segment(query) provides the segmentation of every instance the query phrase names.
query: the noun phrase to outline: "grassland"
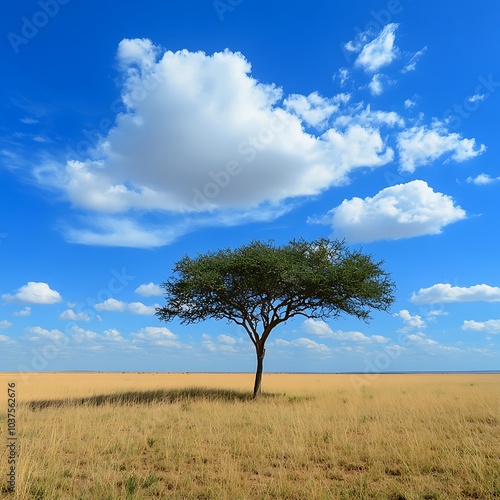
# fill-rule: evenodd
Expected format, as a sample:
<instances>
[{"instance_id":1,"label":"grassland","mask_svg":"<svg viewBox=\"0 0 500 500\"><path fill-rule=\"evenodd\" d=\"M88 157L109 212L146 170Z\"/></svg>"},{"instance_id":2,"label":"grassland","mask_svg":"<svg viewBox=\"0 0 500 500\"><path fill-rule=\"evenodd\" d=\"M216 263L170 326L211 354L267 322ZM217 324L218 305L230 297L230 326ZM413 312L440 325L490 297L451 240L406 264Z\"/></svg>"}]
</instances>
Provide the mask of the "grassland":
<instances>
[{"instance_id":1,"label":"grassland","mask_svg":"<svg viewBox=\"0 0 500 500\"><path fill-rule=\"evenodd\" d=\"M0 437L4 443L6 435L7 382L16 381L18 446L16 494L6 492L7 457L4 445L0 454L0 494L1 498L41 499L137 499L146 498L225 499L266 498L289 499L481 499L500 498L500 374L381 375L362 384L350 375L304 375L266 374L263 380L263 398L251 400L252 374L75 374L36 374L22 377L18 374L0 374Z\"/></svg>"}]
</instances>

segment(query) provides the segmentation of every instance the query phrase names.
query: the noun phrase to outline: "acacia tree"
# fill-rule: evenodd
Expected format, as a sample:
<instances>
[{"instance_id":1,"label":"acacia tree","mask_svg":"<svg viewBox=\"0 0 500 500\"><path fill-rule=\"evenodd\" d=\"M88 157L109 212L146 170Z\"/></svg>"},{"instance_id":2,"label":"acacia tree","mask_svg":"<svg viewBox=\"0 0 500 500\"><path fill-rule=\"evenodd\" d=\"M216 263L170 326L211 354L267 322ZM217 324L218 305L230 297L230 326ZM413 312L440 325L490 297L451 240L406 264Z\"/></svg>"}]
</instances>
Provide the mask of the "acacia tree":
<instances>
[{"instance_id":1,"label":"acacia tree","mask_svg":"<svg viewBox=\"0 0 500 500\"><path fill-rule=\"evenodd\" d=\"M370 309L387 311L394 300L393 292L395 288L389 274L381 269L382 262L375 262L370 255L348 249L344 241L320 238L309 243L303 239L294 240L282 246L275 246L273 242L254 241L235 249L226 249L200 254L195 258L185 256L175 264L173 276L161 285L165 291L166 305L156 309L156 314L161 320L169 321L178 316L183 324L190 324L210 318L231 321L243 327L256 348L257 364L254 388L254 398L260 393L266 342L274 327L296 316L319 319L336 318L345 313L366 321L370 318Z\"/></svg>"}]
</instances>

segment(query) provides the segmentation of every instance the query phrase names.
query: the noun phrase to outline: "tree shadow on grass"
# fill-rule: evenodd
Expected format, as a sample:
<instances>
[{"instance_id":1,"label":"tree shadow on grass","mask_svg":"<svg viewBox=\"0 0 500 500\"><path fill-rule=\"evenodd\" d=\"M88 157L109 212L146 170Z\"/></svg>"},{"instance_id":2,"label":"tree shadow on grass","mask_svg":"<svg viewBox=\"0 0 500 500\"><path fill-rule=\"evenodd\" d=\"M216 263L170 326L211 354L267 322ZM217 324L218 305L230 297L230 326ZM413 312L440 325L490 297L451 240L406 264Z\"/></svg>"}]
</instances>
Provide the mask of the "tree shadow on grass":
<instances>
[{"instance_id":1,"label":"tree shadow on grass","mask_svg":"<svg viewBox=\"0 0 500 500\"><path fill-rule=\"evenodd\" d=\"M85 406L124 405L132 405L139 404L146 405L198 401L224 401L228 402L237 401L254 401L252 392L241 391L225 389L219 389L198 387L162 390L132 391L109 394L97 395L80 398L50 399L29 401L24 404L31 410L41 410L49 408ZM267 393L263 393L256 399L269 398L274 398L280 395Z\"/></svg>"}]
</instances>

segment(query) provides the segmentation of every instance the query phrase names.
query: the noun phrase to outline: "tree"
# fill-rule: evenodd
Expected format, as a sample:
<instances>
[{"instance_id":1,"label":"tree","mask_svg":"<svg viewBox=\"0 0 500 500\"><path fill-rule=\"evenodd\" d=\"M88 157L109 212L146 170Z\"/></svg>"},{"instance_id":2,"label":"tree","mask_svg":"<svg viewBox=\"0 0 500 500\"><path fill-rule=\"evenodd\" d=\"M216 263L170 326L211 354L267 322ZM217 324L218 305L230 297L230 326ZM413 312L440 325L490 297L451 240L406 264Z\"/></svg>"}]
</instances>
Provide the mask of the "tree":
<instances>
[{"instance_id":1,"label":"tree","mask_svg":"<svg viewBox=\"0 0 500 500\"><path fill-rule=\"evenodd\" d=\"M395 285L390 279L390 275L381 269L382 262L374 262L370 256L357 251L349 250L344 241L332 240L322 238L309 242L302 239L292 241L282 246L275 246L273 242L254 241L233 250L226 249L200 254L195 258L185 256L175 264L173 276L161 285L165 291L166 305L156 309L156 314L161 320L170 321L176 317L180 318L182 324L190 324L210 318L231 321L243 327L256 348L257 364L254 388L254 398L260 393L266 342L274 327L296 316L319 319L336 318L344 313L368 321L370 309L387 311L393 302Z\"/></svg>"}]
</instances>

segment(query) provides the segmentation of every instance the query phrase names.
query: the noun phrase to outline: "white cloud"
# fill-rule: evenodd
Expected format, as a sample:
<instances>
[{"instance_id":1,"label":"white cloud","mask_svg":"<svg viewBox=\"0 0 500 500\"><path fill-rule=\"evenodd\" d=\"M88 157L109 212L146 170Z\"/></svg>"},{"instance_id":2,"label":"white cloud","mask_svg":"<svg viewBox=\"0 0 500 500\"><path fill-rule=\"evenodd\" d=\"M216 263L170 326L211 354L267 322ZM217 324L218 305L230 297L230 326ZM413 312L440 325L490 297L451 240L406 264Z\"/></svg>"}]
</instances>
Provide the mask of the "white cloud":
<instances>
[{"instance_id":1,"label":"white cloud","mask_svg":"<svg viewBox=\"0 0 500 500\"><path fill-rule=\"evenodd\" d=\"M290 341L285 340L283 339L277 338L274 343L275 345L279 346L288 347L288 346L292 347L296 347L303 348L314 351L323 352L329 352L330 348L324 344L321 344L307 338L300 338Z\"/></svg>"},{"instance_id":2,"label":"white cloud","mask_svg":"<svg viewBox=\"0 0 500 500\"><path fill-rule=\"evenodd\" d=\"M304 321L303 327L305 331L310 334L318 335L323 336L332 336L333 332L329 325L325 322L321 320L316 320L309 318Z\"/></svg>"},{"instance_id":3,"label":"white cloud","mask_svg":"<svg viewBox=\"0 0 500 500\"><path fill-rule=\"evenodd\" d=\"M125 340L119 331L115 329L108 329L103 332L103 336L105 340L107 340L117 342L121 342Z\"/></svg>"},{"instance_id":4,"label":"white cloud","mask_svg":"<svg viewBox=\"0 0 500 500\"><path fill-rule=\"evenodd\" d=\"M353 169L379 166L393 160L394 151L386 146L378 129L371 127L364 129L358 124L346 130L332 129L315 135L304 130L306 123L323 128L331 113L348 99L348 93L326 98L314 92L305 97L295 94L283 100L283 91L274 84L263 84L251 77L251 65L242 54L228 51L208 55L202 52L162 52L149 40L122 40L117 51L118 66L124 75L122 97L127 109L116 117L115 126L86 158L74 152L63 165L48 161L35 167L33 173L39 184L61 191L74 208L84 211L82 216L73 216L60 226L68 241L88 245L123 246L150 248L168 244L180 236L201 226L239 224L255 220L269 220L282 215L293 198L317 194L329 187L345 183Z\"/></svg>"},{"instance_id":5,"label":"white cloud","mask_svg":"<svg viewBox=\"0 0 500 500\"><path fill-rule=\"evenodd\" d=\"M138 77L139 75L136 66L141 70L144 71L153 69L160 51L159 47L154 46L152 42L148 39L123 39L119 44L117 54L117 59L120 66L123 71L128 73L132 77Z\"/></svg>"},{"instance_id":6,"label":"white cloud","mask_svg":"<svg viewBox=\"0 0 500 500\"><path fill-rule=\"evenodd\" d=\"M425 126L415 126L400 133L397 139L401 170L408 172L414 172L417 167L429 164L445 154L451 153L449 159L460 162L473 158L481 154L487 149L482 143L477 149L475 138L469 139L463 138L459 133L448 133L441 125L437 124L431 130Z\"/></svg>"},{"instance_id":7,"label":"white cloud","mask_svg":"<svg viewBox=\"0 0 500 500\"><path fill-rule=\"evenodd\" d=\"M416 52L411 58L408 64L403 68L402 73L405 73L413 71L416 69L416 65L421 56L425 54L427 50L427 49L426 45L424 48L419 51Z\"/></svg>"},{"instance_id":8,"label":"white cloud","mask_svg":"<svg viewBox=\"0 0 500 500\"><path fill-rule=\"evenodd\" d=\"M134 303L129 303L127 306L127 310L132 313L142 315L154 315L155 313L155 309L158 305L156 304L152 306L147 306L144 304L140 302L132 302Z\"/></svg>"},{"instance_id":9,"label":"white cloud","mask_svg":"<svg viewBox=\"0 0 500 500\"><path fill-rule=\"evenodd\" d=\"M217 346L212 340L210 336L206 334L202 334L202 346L209 350L211 352L216 352L217 350Z\"/></svg>"},{"instance_id":10,"label":"white cloud","mask_svg":"<svg viewBox=\"0 0 500 500\"><path fill-rule=\"evenodd\" d=\"M432 310L427 312L427 315L432 318L433 317L443 316L447 316L448 314L449 313L445 311L440 309L436 309L438 310Z\"/></svg>"},{"instance_id":11,"label":"white cloud","mask_svg":"<svg viewBox=\"0 0 500 500\"><path fill-rule=\"evenodd\" d=\"M85 227L64 227L63 232L68 242L89 245L125 247L142 248L152 248L169 244L187 231L186 222L175 223L170 227L161 228L142 221L118 216L94 215L79 218L80 224Z\"/></svg>"},{"instance_id":12,"label":"white cloud","mask_svg":"<svg viewBox=\"0 0 500 500\"><path fill-rule=\"evenodd\" d=\"M378 110L372 110L370 103L363 110L363 105L358 104L349 110L351 114L344 114L337 117L334 122L334 126L344 128L355 124L368 129L374 128L377 129L382 126L386 126L391 128L396 127L404 127L405 123L404 119L397 112L386 112Z\"/></svg>"},{"instance_id":13,"label":"white cloud","mask_svg":"<svg viewBox=\"0 0 500 500\"><path fill-rule=\"evenodd\" d=\"M406 109L408 109L412 108L416 106L416 102L410 99L406 99L404 102L404 105Z\"/></svg>"},{"instance_id":14,"label":"white cloud","mask_svg":"<svg viewBox=\"0 0 500 500\"><path fill-rule=\"evenodd\" d=\"M472 177L468 177L467 180L468 183L472 183L476 185L487 185L496 182L496 181L500 181L500 177L491 178L488 174L481 173L483 174L480 174L474 178Z\"/></svg>"},{"instance_id":15,"label":"white cloud","mask_svg":"<svg viewBox=\"0 0 500 500\"><path fill-rule=\"evenodd\" d=\"M461 326L462 330L470 330L491 333L500 333L500 320L488 320L483 322L479 322L472 320L465 320L462 327Z\"/></svg>"},{"instance_id":16,"label":"white cloud","mask_svg":"<svg viewBox=\"0 0 500 500\"><path fill-rule=\"evenodd\" d=\"M349 78L349 70L346 68L342 68L340 69L339 69L337 74L333 76L334 80L338 78L341 87L344 87Z\"/></svg>"},{"instance_id":17,"label":"white cloud","mask_svg":"<svg viewBox=\"0 0 500 500\"><path fill-rule=\"evenodd\" d=\"M374 342L381 343L386 343L390 341L390 339L380 335L373 335L370 337Z\"/></svg>"},{"instance_id":18,"label":"white cloud","mask_svg":"<svg viewBox=\"0 0 500 500\"><path fill-rule=\"evenodd\" d=\"M317 148L318 142L302 131L299 121L281 109L272 109L281 97L282 91L273 85L263 85L249 76L251 66L241 54L228 51L210 56L185 50L174 53L167 51L158 62L151 65L152 43L144 40L127 40L122 42L136 59L147 52L145 63L139 64L140 71L129 68L131 57L122 58L119 50L118 59L127 75L124 87L123 98L129 109L118 117L117 125L103 142L100 161L69 162L63 174L63 186L73 205L105 213L120 213L135 208L159 209L180 212L197 211L193 204L196 188L203 191L206 184L215 182L210 173L230 179L229 185L209 200L206 209L226 205L249 208L267 199L275 201L281 198L277 191L293 196L302 194L302 174L312 167L311 162L304 159L304 155ZM229 160L234 159L242 172L233 176L221 173ZM320 188L309 181L306 192ZM272 162L277 171L267 168ZM277 131L286 128L286 134Z\"/></svg>"},{"instance_id":19,"label":"white cloud","mask_svg":"<svg viewBox=\"0 0 500 500\"><path fill-rule=\"evenodd\" d=\"M369 84L369 88L372 95L377 96L382 94L383 90L382 75L378 74L375 74Z\"/></svg>"},{"instance_id":20,"label":"white cloud","mask_svg":"<svg viewBox=\"0 0 500 500\"><path fill-rule=\"evenodd\" d=\"M15 295L6 294L2 295L4 299L10 302L37 304L53 304L61 301L62 299L60 293L51 289L48 284L41 282L28 282L27 284L19 288Z\"/></svg>"},{"instance_id":21,"label":"white cloud","mask_svg":"<svg viewBox=\"0 0 500 500\"><path fill-rule=\"evenodd\" d=\"M365 128L358 124L350 125L344 133L334 129L329 129L324 135L333 147L332 154L336 154L339 164L343 165L342 169L346 174L354 168L362 166L367 167L375 167L387 164L392 161L394 154L392 148L386 147L378 129L374 128ZM346 177L341 177L344 181Z\"/></svg>"},{"instance_id":22,"label":"white cloud","mask_svg":"<svg viewBox=\"0 0 500 500\"><path fill-rule=\"evenodd\" d=\"M64 338L64 336L62 332L56 329L50 330L50 331L37 326L35 327L30 327L25 329L26 332L33 335L29 340L39 340L42 338L46 338L50 340L56 341L60 340Z\"/></svg>"},{"instance_id":23,"label":"white cloud","mask_svg":"<svg viewBox=\"0 0 500 500\"><path fill-rule=\"evenodd\" d=\"M315 91L307 96L295 94L291 95L284 100L284 105L287 110L299 117L303 121L309 125L316 127L324 127L327 123L330 117L339 110L340 105L347 102L350 98L350 94L341 94L329 99L323 97Z\"/></svg>"},{"instance_id":24,"label":"white cloud","mask_svg":"<svg viewBox=\"0 0 500 500\"><path fill-rule=\"evenodd\" d=\"M440 234L445 226L465 218L466 214L459 206L455 206L453 199L449 196L434 191L423 180L417 180L404 184L400 184L383 189L377 195L363 199L356 197L349 200L345 200L321 219L314 221L332 225L336 236L344 238L350 242L369 242L379 240L394 240L432 234Z\"/></svg>"},{"instance_id":25,"label":"white cloud","mask_svg":"<svg viewBox=\"0 0 500 500\"><path fill-rule=\"evenodd\" d=\"M78 313L76 313L71 309L69 309L62 312L59 317L64 320L81 321L88 321L91 317L87 314L82 312Z\"/></svg>"},{"instance_id":26,"label":"white cloud","mask_svg":"<svg viewBox=\"0 0 500 500\"><path fill-rule=\"evenodd\" d=\"M94 332L90 330L86 330L82 328L75 325L71 329L72 336L73 340L74 340L79 343L91 340L95 340L98 336L97 333Z\"/></svg>"},{"instance_id":27,"label":"white cloud","mask_svg":"<svg viewBox=\"0 0 500 500\"><path fill-rule=\"evenodd\" d=\"M469 103L479 102L483 101L485 98L486 97L485 94L475 94L467 99Z\"/></svg>"},{"instance_id":28,"label":"white cloud","mask_svg":"<svg viewBox=\"0 0 500 500\"><path fill-rule=\"evenodd\" d=\"M423 333L419 332L418 333L412 334L407 335L407 339L411 341L415 344L423 346L428 345L437 345L438 343L437 341L427 338L426 337Z\"/></svg>"},{"instance_id":29,"label":"white cloud","mask_svg":"<svg viewBox=\"0 0 500 500\"><path fill-rule=\"evenodd\" d=\"M158 307L158 303L151 306L148 306L140 302L125 303L125 302L112 298L110 298L101 303L96 304L94 308L99 311L116 312L123 312L127 311L134 314L143 315L155 315L155 308Z\"/></svg>"},{"instance_id":30,"label":"white cloud","mask_svg":"<svg viewBox=\"0 0 500 500\"><path fill-rule=\"evenodd\" d=\"M10 343L14 343L16 341L11 341L13 340L9 337L5 335L0 334L0 342Z\"/></svg>"},{"instance_id":31,"label":"white cloud","mask_svg":"<svg viewBox=\"0 0 500 500\"><path fill-rule=\"evenodd\" d=\"M405 327L398 330L398 331L403 332L411 331L413 329L421 329L426 327L425 321L418 315L412 316L407 309L403 309L396 314L399 318L403 320L405 324Z\"/></svg>"},{"instance_id":32,"label":"white cloud","mask_svg":"<svg viewBox=\"0 0 500 500\"><path fill-rule=\"evenodd\" d=\"M380 335L367 336L360 332L354 331L341 331L343 330L333 331L324 321L307 318L303 324L305 332L309 334L316 335L326 338L331 338L340 341L348 341L369 343L371 342L382 343L390 340Z\"/></svg>"},{"instance_id":33,"label":"white cloud","mask_svg":"<svg viewBox=\"0 0 500 500\"><path fill-rule=\"evenodd\" d=\"M218 335L217 339L220 343L233 345L234 344L236 343L236 340L233 338L229 336L223 334L219 334L221 335Z\"/></svg>"},{"instance_id":34,"label":"white cloud","mask_svg":"<svg viewBox=\"0 0 500 500\"><path fill-rule=\"evenodd\" d=\"M449 284L438 283L428 288L422 288L416 293L412 293L411 302L418 305L440 303L440 302L453 303L480 301L491 302L500 302L500 288L483 284L467 287L452 286Z\"/></svg>"},{"instance_id":35,"label":"white cloud","mask_svg":"<svg viewBox=\"0 0 500 500\"><path fill-rule=\"evenodd\" d=\"M103 302L95 304L94 308L99 311L118 312L122 312L126 310L127 304L123 302L113 298L109 298Z\"/></svg>"},{"instance_id":36,"label":"white cloud","mask_svg":"<svg viewBox=\"0 0 500 500\"><path fill-rule=\"evenodd\" d=\"M39 120L31 117L22 117L24 118L20 118L20 121L25 124L35 124L39 123Z\"/></svg>"},{"instance_id":37,"label":"white cloud","mask_svg":"<svg viewBox=\"0 0 500 500\"><path fill-rule=\"evenodd\" d=\"M136 332L131 334L134 343L145 342L154 345L166 347L185 348L189 348L189 346L183 344L177 340L177 336L165 327L145 327Z\"/></svg>"},{"instance_id":38,"label":"white cloud","mask_svg":"<svg viewBox=\"0 0 500 500\"><path fill-rule=\"evenodd\" d=\"M392 344L394 345L390 345L385 348L393 353L392 356L397 357L399 357L403 352L407 350L406 348L398 344Z\"/></svg>"},{"instance_id":39,"label":"white cloud","mask_svg":"<svg viewBox=\"0 0 500 500\"><path fill-rule=\"evenodd\" d=\"M12 323L6 320L2 320L1 322L0 320L0 329L6 329L13 325L12 324Z\"/></svg>"},{"instance_id":40,"label":"white cloud","mask_svg":"<svg viewBox=\"0 0 500 500\"><path fill-rule=\"evenodd\" d=\"M16 311L11 314L14 316L20 316L18 317L30 316L31 314L31 307L27 306L25 308L19 311Z\"/></svg>"},{"instance_id":41,"label":"white cloud","mask_svg":"<svg viewBox=\"0 0 500 500\"><path fill-rule=\"evenodd\" d=\"M375 72L381 68L392 63L397 56L397 49L394 44L395 38L395 32L399 24L392 23L385 26L376 38L364 46L354 64L361 67L366 71L371 72Z\"/></svg>"},{"instance_id":42,"label":"white cloud","mask_svg":"<svg viewBox=\"0 0 500 500\"><path fill-rule=\"evenodd\" d=\"M149 282L151 283L141 285L135 289L135 293L146 297L153 296L162 296L163 292L160 286L153 283L154 282Z\"/></svg>"},{"instance_id":43,"label":"white cloud","mask_svg":"<svg viewBox=\"0 0 500 500\"><path fill-rule=\"evenodd\" d=\"M165 339L172 340L177 338L177 335L171 332L168 328L164 327L146 327L141 329L136 333L132 334L135 338L146 339Z\"/></svg>"}]
</instances>

